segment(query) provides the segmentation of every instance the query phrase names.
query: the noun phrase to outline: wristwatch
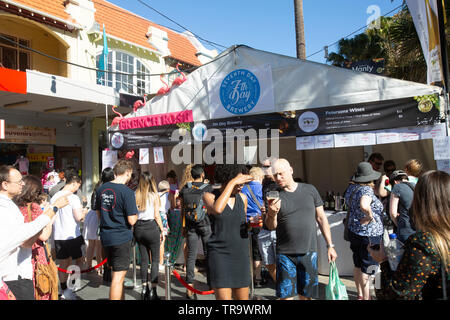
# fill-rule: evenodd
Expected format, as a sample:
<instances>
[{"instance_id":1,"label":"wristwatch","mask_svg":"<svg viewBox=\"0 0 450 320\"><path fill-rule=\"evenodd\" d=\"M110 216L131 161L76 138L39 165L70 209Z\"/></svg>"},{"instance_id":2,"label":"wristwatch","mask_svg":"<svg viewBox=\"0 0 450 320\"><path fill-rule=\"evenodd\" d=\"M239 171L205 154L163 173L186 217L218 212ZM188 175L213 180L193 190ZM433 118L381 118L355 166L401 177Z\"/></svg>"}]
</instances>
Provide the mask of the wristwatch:
<instances>
[{"instance_id":1,"label":"wristwatch","mask_svg":"<svg viewBox=\"0 0 450 320\"><path fill-rule=\"evenodd\" d=\"M326 244L327 248L333 248L336 246L333 244L327 244L327 246Z\"/></svg>"},{"instance_id":2,"label":"wristwatch","mask_svg":"<svg viewBox=\"0 0 450 320\"><path fill-rule=\"evenodd\" d=\"M53 206L53 210L56 214L58 212L59 208L57 206Z\"/></svg>"}]
</instances>

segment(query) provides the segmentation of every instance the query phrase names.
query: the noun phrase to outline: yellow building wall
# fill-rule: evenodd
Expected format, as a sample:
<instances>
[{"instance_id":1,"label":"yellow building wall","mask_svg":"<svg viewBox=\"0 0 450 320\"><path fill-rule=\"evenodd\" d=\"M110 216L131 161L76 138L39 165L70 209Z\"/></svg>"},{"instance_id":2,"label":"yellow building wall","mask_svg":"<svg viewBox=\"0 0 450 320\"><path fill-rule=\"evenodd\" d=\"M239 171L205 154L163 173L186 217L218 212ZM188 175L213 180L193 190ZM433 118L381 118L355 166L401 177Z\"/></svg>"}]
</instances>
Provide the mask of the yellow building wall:
<instances>
[{"instance_id":1,"label":"yellow building wall","mask_svg":"<svg viewBox=\"0 0 450 320\"><path fill-rule=\"evenodd\" d=\"M0 14L0 33L1 33L20 38L20 39L29 40L31 48L51 56L66 60L67 58L67 47L54 35L52 31L41 24L38 24L30 20L19 17L6 14ZM67 77L67 65L63 63L36 53L31 53L31 69L50 74Z\"/></svg>"}]
</instances>

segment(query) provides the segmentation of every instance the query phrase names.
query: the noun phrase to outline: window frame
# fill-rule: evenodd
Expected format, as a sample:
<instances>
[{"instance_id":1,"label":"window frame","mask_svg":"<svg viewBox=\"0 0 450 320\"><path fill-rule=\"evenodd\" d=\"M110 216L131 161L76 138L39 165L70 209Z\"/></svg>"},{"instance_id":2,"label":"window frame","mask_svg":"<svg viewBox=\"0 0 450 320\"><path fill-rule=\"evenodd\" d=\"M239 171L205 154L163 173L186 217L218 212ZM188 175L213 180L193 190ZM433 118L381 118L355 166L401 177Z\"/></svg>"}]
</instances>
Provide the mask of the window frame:
<instances>
[{"instance_id":1,"label":"window frame","mask_svg":"<svg viewBox=\"0 0 450 320\"><path fill-rule=\"evenodd\" d=\"M13 38L15 42L15 45L14 45L7 43L0 43L0 63L2 63L3 59L3 47L15 50L16 64L16 68L12 70L24 71L28 69L32 69L31 62L31 54L28 50L24 49L22 49L19 45L20 42L25 42L27 47L31 49L31 40L21 38L16 36L3 33L0 33L1 36L9 38ZM27 59L27 63L26 67L21 70L20 65L20 54L22 53L26 54ZM7 68L6 66L3 67Z\"/></svg>"},{"instance_id":2,"label":"window frame","mask_svg":"<svg viewBox=\"0 0 450 320\"><path fill-rule=\"evenodd\" d=\"M109 71L115 72L119 71L120 72L136 74L138 73L138 62L144 69L144 73L150 73L150 69L147 63L142 60L134 55L133 55L128 52L120 50L111 50L108 52L108 71L111 65L111 70ZM111 73L111 80L108 79L105 84L99 82L98 72L96 75L96 83L99 85L103 85L107 86L112 87L120 92L131 94L139 96L150 93L151 85L150 76L132 76L132 83L128 82L120 81L120 86L117 85L118 78L127 77L127 76L114 73ZM132 72L119 70L117 68L117 53L127 56L127 61L130 56L133 60L132 68ZM98 64L99 58L102 53L102 49L97 52L96 59L96 66L98 69ZM131 90L124 90L124 83L127 88L131 84ZM143 86L138 84L142 82L146 83ZM104 77L107 78L108 77L108 73L105 73ZM120 63L124 64L124 59L122 59ZM109 59L110 53L111 55L111 59Z\"/></svg>"}]
</instances>

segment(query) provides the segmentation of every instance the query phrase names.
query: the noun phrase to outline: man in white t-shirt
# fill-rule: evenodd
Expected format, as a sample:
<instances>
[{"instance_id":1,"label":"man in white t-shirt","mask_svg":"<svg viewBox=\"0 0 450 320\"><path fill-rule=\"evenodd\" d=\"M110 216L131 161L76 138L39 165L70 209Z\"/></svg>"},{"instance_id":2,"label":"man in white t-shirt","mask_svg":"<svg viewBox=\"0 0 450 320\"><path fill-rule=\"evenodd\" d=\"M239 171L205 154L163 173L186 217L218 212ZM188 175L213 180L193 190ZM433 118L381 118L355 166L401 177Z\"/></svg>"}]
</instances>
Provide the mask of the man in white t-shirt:
<instances>
[{"instance_id":1,"label":"man in white t-shirt","mask_svg":"<svg viewBox=\"0 0 450 320\"><path fill-rule=\"evenodd\" d=\"M60 263L59 268L66 270L71 264L72 260L75 260L77 265L81 268L83 263L82 245L85 243L80 231L79 222L84 219L88 209L84 209L78 196L75 194L81 185L81 178L78 176L72 176L67 180L63 189L55 194L51 199L52 204L60 197L66 196L70 204L60 210L53 225L53 236L55 244L56 257ZM62 298L68 300L76 299L76 297L71 289L67 287L67 282L68 274L64 272L59 271L59 276L61 287L63 291Z\"/></svg>"},{"instance_id":2,"label":"man in white t-shirt","mask_svg":"<svg viewBox=\"0 0 450 320\"><path fill-rule=\"evenodd\" d=\"M18 207L12 200L16 196L20 195L24 184L20 172L11 166L0 166L0 284L3 280L18 300L34 300L33 275L33 269L31 261L32 252L31 247L35 242L44 227L50 224L52 219L59 208L64 207L68 203L66 197L62 197L54 203L54 207L47 206L42 214L33 221L28 223L24 223L24 218Z\"/></svg>"}]
</instances>

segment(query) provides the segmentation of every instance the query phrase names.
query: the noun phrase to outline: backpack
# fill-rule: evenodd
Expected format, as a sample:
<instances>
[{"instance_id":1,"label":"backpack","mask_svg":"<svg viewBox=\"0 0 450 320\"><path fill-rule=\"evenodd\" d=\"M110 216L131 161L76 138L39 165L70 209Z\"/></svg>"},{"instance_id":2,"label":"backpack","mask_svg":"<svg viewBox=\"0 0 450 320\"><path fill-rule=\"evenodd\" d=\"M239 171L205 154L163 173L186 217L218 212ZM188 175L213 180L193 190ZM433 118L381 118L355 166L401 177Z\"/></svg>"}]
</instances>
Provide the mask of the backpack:
<instances>
[{"instance_id":1,"label":"backpack","mask_svg":"<svg viewBox=\"0 0 450 320\"><path fill-rule=\"evenodd\" d=\"M199 187L195 186L192 182L187 182L187 189L183 193L183 208L184 216L185 220L191 223L198 223L202 221L206 216L206 208L203 202L203 189L209 185L204 183ZM183 221L183 227L185 224L183 219Z\"/></svg>"}]
</instances>

